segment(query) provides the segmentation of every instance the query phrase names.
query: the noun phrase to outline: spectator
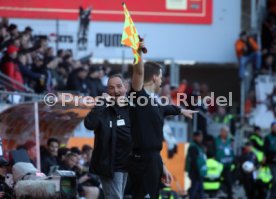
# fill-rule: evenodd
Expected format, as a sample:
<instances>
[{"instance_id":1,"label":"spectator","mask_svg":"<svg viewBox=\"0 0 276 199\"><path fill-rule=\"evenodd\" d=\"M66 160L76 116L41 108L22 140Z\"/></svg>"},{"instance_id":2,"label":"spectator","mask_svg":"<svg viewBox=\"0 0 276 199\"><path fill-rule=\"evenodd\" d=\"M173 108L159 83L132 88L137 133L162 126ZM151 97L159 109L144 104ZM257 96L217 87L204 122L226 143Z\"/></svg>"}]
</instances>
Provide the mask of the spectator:
<instances>
[{"instance_id":1,"label":"spectator","mask_svg":"<svg viewBox=\"0 0 276 199\"><path fill-rule=\"evenodd\" d=\"M214 121L222 125L225 125L229 127L230 128L230 132L233 134L235 134L236 129L235 124L234 115L232 114L228 114L225 107L224 106L220 106L220 108L219 106L217 112L214 116Z\"/></svg>"},{"instance_id":2,"label":"spectator","mask_svg":"<svg viewBox=\"0 0 276 199\"><path fill-rule=\"evenodd\" d=\"M5 26L1 26L3 27L0 27L0 49L3 49L5 45L4 46L5 42L7 42L10 38L10 36L8 32L6 27Z\"/></svg>"},{"instance_id":3,"label":"spectator","mask_svg":"<svg viewBox=\"0 0 276 199\"><path fill-rule=\"evenodd\" d=\"M36 73L32 72L30 67L28 66L27 61L27 56L23 54L19 54L18 59L18 63L19 69L22 75L23 75L25 85L26 84L30 84L31 81L34 81L38 83L41 81L44 81L45 77L45 76L39 73Z\"/></svg>"},{"instance_id":4,"label":"spectator","mask_svg":"<svg viewBox=\"0 0 276 199\"><path fill-rule=\"evenodd\" d=\"M87 79L87 83L89 91L89 95L93 97L100 96L105 90L100 78L100 70L101 70L99 66L93 66L91 67L90 67Z\"/></svg>"},{"instance_id":5,"label":"spectator","mask_svg":"<svg viewBox=\"0 0 276 199\"><path fill-rule=\"evenodd\" d=\"M16 38L19 34L19 32L17 27L18 26L14 24L10 24L8 28L8 30L12 38Z\"/></svg>"},{"instance_id":6,"label":"spectator","mask_svg":"<svg viewBox=\"0 0 276 199\"><path fill-rule=\"evenodd\" d=\"M88 92L88 88L86 80L87 74L87 70L84 68L78 68L73 71L72 72L69 76L67 83L67 89L71 91L77 91L78 93L87 94Z\"/></svg>"},{"instance_id":7,"label":"spectator","mask_svg":"<svg viewBox=\"0 0 276 199\"><path fill-rule=\"evenodd\" d=\"M43 91L47 90L47 83L51 77L49 76L47 68L44 63L44 56L40 53L36 53L35 57L34 58L34 62L32 68L32 72L39 74L45 77L45 81L42 81L36 82L35 87L34 85L35 92L40 93L45 92Z\"/></svg>"},{"instance_id":8,"label":"spectator","mask_svg":"<svg viewBox=\"0 0 276 199\"><path fill-rule=\"evenodd\" d=\"M26 150L32 164L36 167L36 157L37 159L36 150L36 143L34 141L30 140L26 142L23 146L24 149Z\"/></svg>"},{"instance_id":9,"label":"spectator","mask_svg":"<svg viewBox=\"0 0 276 199\"><path fill-rule=\"evenodd\" d=\"M59 167L65 160L66 155L70 152L70 149L65 147L62 147L58 149L58 153L57 160Z\"/></svg>"},{"instance_id":10,"label":"spectator","mask_svg":"<svg viewBox=\"0 0 276 199\"><path fill-rule=\"evenodd\" d=\"M188 83L186 79L183 79L179 86L177 86L179 87L171 91L171 94L172 104L176 105L180 105L180 102L176 100L178 100L178 94L184 94L186 91ZM181 105L183 105L182 103Z\"/></svg>"},{"instance_id":11,"label":"spectator","mask_svg":"<svg viewBox=\"0 0 276 199\"><path fill-rule=\"evenodd\" d=\"M68 74L72 71L73 67L72 68L73 63L73 59L72 59L71 55L67 54L64 52L65 56L64 54L63 60L60 64L60 67L64 68L64 69ZM62 54L60 51L61 55L62 55Z\"/></svg>"},{"instance_id":12,"label":"spectator","mask_svg":"<svg viewBox=\"0 0 276 199\"><path fill-rule=\"evenodd\" d=\"M56 166L58 166L57 155L58 157L58 149L60 144L59 140L58 140L54 138L49 138L47 142L47 153L43 156L41 158L41 171L47 175L48 175L51 169L51 167Z\"/></svg>"},{"instance_id":13,"label":"spectator","mask_svg":"<svg viewBox=\"0 0 276 199\"><path fill-rule=\"evenodd\" d=\"M235 45L236 49L236 53L238 58L239 64L239 75L241 79L243 79L245 75L246 71L246 65L250 62L252 62L257 70L261 68L261 55L259 47L257 43L254 38L248 35L246 35L248 34L244 31L240 33L240 38L237 40Z\"/></svg>"},{"instance_id":14,"label":"spectator","mask_svg":"<svg viewBox=\"0 0 276 199\"><path fill-rule=\"evenodd\" d=\"M2 61L2 64L1 69L5 75L6 75L18 83L12 82L11 81L12 89L9 90L12 90L17 89L22 91L23 90L24 90L21 85L20 87L18 84L23 84L24 83L22 75L19 69L18 65L16 61L18 49L16 46L12 45L10 45L7 49L6 54Z\"/></svg>"},{"instance_id":15,"label":"spectator","mask_svg":"<svg viewBox=\"0 0 276 199\"><path fill-rule=\"evenodd\" d=\"M83 145L81 152L82 160L83 161L81 165L86 168L87 172L88 171L90 164L92 155L93 149L91 146L87 145Z\"/></svg>"}]
</instances>

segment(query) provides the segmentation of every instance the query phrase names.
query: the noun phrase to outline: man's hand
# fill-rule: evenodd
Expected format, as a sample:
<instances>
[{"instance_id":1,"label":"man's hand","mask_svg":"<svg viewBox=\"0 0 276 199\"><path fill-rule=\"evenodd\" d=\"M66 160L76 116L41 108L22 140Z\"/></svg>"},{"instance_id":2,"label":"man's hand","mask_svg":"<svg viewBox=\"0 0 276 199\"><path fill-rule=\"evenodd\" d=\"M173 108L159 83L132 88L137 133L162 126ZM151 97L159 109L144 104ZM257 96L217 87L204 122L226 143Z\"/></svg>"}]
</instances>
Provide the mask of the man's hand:
<instances>
[{"instance_id":1,"label":"man's hand","mask_svg":"<svg viewBox=\"0 0 276 199\"><path fill-rule=\"evenodd\" d=\"M172 179L173 179L171 174L168 170L164 164L163 166L163 171L162 180L161 178L162 183L166 186L170 186L171 181L172 183Z\"/></svg>"},{"instance_id":2,"label":"man's hand","mask_svg":"<svg viewBox=\"0 0 276 199\"><path fill-rule=\"evenodd\" d=\"M142 38L139 44L139 47L138 52L141 57L144 47L145 49L145 44Z\"/></svg>"},{"instance_id":3,"label":"man's hand","mask_svg":"<svg viewBox=\"0 0 276 199\"><path fill-rule=\"evenodd\" d=\"M135 65L133 66L132 83L132 87L134 90L135 91L139 91L141 90L143 86L144 74L144 69L142 53L142 48L145 48L145 43L144 45L143 39L140 39L140 41L139 48L137 52L138 52L140 56L140 60L137 65Z\"/></svg>"},{"instance_id":4,"label":"man's hand","mask_svg":"<svg viewBox=\"0 0 276 199\"><path fill-rule=\"evenodd\" d=\"M108 102L111 101L112 97L107 93L102 93L102 97L108 101Z\"/></svg>"},{"instance_id":5,"label":"man's hand","mask_svg":"<svg viewBox=\"0 0 276 199\"><path fill-rule=\"evenodd\" d=\"M193 118L193 114L196 113L198 113L198 111L195 111L187 109L181 109L181 113L182 115L191 119Z\"/></svg>"}]
</instances>

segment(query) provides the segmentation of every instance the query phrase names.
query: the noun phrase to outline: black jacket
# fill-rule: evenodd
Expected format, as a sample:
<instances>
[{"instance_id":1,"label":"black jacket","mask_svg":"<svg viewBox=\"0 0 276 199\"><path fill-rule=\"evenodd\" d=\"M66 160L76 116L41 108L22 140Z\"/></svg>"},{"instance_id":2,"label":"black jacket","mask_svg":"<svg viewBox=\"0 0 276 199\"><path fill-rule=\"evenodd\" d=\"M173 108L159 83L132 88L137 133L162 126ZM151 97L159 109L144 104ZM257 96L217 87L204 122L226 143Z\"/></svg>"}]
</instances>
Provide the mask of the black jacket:
<instances>
[{"instance_id":1,"label":"black jacket","mask_svg":"<svg viewBox=\"0 0 276 199\"><path fill-rule=\"evenodd\" d=\"M85 127L90 130L94 130L95 137L93 154L92 155L90 167L90 172L103 176L109 177L113 177L114 171L115 150L116 138L116 123L117 115L115 110L112 105L107 107L105 106L97 106L85 117L84 122ZM112 126L111 124L112 121Z\"/></svg>"}]
</instances>

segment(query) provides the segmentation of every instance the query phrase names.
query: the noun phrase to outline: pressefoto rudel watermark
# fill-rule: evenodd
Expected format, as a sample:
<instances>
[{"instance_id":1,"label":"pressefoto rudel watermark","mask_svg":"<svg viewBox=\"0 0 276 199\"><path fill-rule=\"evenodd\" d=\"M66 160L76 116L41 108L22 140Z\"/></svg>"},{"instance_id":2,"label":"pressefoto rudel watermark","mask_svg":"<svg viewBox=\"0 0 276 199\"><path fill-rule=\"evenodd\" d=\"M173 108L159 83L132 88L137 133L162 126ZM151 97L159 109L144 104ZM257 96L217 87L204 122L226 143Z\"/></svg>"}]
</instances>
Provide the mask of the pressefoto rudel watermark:
<instances>
[{"instance_id":1,"label":"pressefoto rudel watermark","mask_svg":"<svg viewBox=\"0 0 276 199\"><path fill-rule=\"evenodd\" d=\"M125 106L135 104L139 106L146 106L149 102L153 106L159 106L157 105L165 106L171 104L171 99L166 96L150 96L149 98L145 96L139 96L137 97L135 91L126 96L114 97L106 95L95 97L74 95L70 93L60 93L56 94L52 93L49 93L44 96L44 103L49 106L54 106L59 102L63 106L69 105L78 107L81 106L93 107L94 106L104 106L102 105L112 106L117 103L121 106ZM215 97L215 93L211 92L209 96L201 97L203 96L190 96L188 99L188 95L184 93L177 93L177 106L183 105L186 106L207 106L205 107L214 106L232 106L233 100L232 92L229 92L227 97L225 96L219 96Z\"/></svg>"}]
</instances>

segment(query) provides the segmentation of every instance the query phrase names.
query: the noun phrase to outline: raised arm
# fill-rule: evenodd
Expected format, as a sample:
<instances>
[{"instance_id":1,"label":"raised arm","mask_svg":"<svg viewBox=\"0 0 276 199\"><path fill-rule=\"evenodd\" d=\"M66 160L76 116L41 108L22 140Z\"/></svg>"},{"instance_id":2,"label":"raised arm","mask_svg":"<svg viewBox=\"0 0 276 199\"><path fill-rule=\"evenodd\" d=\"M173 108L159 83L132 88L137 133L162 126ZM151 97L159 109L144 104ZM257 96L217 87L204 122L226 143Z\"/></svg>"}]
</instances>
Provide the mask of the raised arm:
<instances>
[{"instance_id":1,"label":"raised arm","mask_svg":"<svg viewBox=\"0 0 276 199\"><path fill-rule=\"evenodd\" d=\"M133 91L138 91L142 90L143 86L144 76L144 67L142 55L142 50L140 50L144 47L144 43L142 42L140 42L140 47L138 51L139 54L141 59L140 60L137 64L133 66L132 83L131 82Z\"/></svg>"},{"instance_id":2,"label":"raised arm","mask_svg":"<svg viewBox=\"0 0 276 199\"><path fill-rule=\"evenodd\" d=\"M194 114L199 112L197 111L191 110L182 108L174 105L167 105L165 106L161 106L161 110L163 111L164 116L177 115L182 115L191 119L192 119Z\"/></svg>"}]
</instances>

